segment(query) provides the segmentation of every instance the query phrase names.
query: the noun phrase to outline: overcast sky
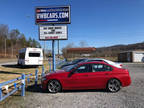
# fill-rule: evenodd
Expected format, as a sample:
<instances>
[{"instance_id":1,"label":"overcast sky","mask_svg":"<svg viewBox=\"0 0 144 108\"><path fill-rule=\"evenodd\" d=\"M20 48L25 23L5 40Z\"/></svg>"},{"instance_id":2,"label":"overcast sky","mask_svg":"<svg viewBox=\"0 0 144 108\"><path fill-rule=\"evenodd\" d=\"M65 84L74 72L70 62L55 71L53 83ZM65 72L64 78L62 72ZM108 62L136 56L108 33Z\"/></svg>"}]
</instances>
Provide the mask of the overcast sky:
<instances>
[{"instance_id":1,"label":"overcast sky","mask_svg":"<svg viewBox=\"0 0 144 108\"><path fill-rule=\"evenodd\" d=\"M60 41L60 46L61 48L72 42L77 46L79 45L80 41L86 41L90 48L91 47L96 47L109 46L117 44L129 44L133 43L142 42L144 41L144 0L0 0L0 24L7 24L10 28L11 29L19 29L22 34L23 32L26 36L28 40L29 36L38 40L38 27L35 23L35 6L44 6L67 5L71 5L71 24L68 25L68 40L62 41ZM47 48L51 48L51 41L46 41ZM40 41L42 46L43 46L43 42L41 41Z\"/></svg>"}]
</instances>

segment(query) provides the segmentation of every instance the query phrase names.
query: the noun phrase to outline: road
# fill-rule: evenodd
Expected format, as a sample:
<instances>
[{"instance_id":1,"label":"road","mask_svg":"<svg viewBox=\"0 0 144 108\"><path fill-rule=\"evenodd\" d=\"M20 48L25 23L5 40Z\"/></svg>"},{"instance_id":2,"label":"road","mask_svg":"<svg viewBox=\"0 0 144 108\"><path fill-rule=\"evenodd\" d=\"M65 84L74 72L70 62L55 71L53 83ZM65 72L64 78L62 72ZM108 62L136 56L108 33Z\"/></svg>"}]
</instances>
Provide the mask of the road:
<instances>
[{"instance_id":1,"label":"road","mask_svg":"<svg viewBox=\"0 0 144 108\"><path fill-rule=\"evenodd\" d=\"M0 66L4 65L8 65L17 64L17 59L0 59Z\"/></svg>"},{"instance_id":2,"label":"road","mask_svg":"<svg viewBox=\"0 0 144 108\"><path fill-rule=\"evenodd\" d=\"M7 65L14 65L18 63L16 62L6 62L4 63L0 63L0 66Z\"/></svg>"},{"instance_id":3,"label":"road","mask_svg":"<svg viewBox=\"0 0 144 108\"><path fill-rule=\"evenodd\" d=\"M48 93L45 93L41 92L41 90L37 88L37 90L33 87L29 89L27 89L27 92L25 97L16 96L12 101L6 103L5 108L9 108L9 106L13 107L14 108L20 108L18 107L25 108L144 108L144 64L125 64L124 67L128 69L129 69L132 81L132 84L128 87L122 88L119 92L115 93L109 93L103 90L94 90L74 91L65 91L61 93L52 94Z\"/></svg>"}]
</instances>

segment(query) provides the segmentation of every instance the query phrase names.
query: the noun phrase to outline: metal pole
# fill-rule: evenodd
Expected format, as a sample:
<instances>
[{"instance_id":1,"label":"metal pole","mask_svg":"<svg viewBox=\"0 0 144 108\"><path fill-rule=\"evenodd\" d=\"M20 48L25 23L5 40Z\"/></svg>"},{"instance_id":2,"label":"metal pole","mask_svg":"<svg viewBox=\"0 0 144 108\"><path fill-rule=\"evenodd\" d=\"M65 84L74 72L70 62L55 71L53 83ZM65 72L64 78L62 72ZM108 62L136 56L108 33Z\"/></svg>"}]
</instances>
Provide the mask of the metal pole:
<instances>
[{"instance_id":1,"label":"metal pole","mask_svg":"<svg viewBox=\"0 0 144 108\"><path fill-rule=\"evenodd\" d=\"M45 39L44 41L44 61L46 59L46 55L45 50L46 52L45 47Z\"/></svg>"},{"instance_id":2,"label":"metal pole","mask_svg":"<svg viewBox=\"0 0 144 108\"><path fill-rule=\"evenodd\" d=\"M58 41L58 60L59 58L59 39Z\"/></svg>"},{"instance_id":3,"label":"metal pole","mask_svg":"<svg viewBox=\"0 0 144 108\"><path fill-rule=\"evenodd\" d=\"M2 101L2 96L3 98L2 91L2 87L0 83L0 101Z\"/></svg>"},{"instance_id":4,"label":"metal pole","mask_svg":"<svg viewBox=\"0 0 144 108\"><path fill-rule=\"evenodd\" d=\"M35 74L35 86L37 86L38 78L38 69L36 69Z\"/></svg>"},{"instance_id":5,"label":"metal pole","mask_svg":"<svg viewBox=\"0 0 144 108\"><path fill-rule=\"evenodd\" d=\"M45 73L45 69L43 65L42 67L42 71L41 76L43 77Z\"/></svg>"},{"instance_id":6,"label":"metal pole","mask_svg":"<svg viewBox=\"0 0 144 108\"><path fill-rule=\"evenodd\" d=\"M21 96L25 96L25 74L22 74L22 84L21 91L22 89L21 93Z\"/></svg>"},{"instance_id":7,"label":"metal pole","mask_svg":"<svg viewBox=\"0 0 144 108\"><path fill-rule=\"evenodd\" d=\"M55 53L54 48L55 40L52 40L52 53L53 59L53 63L52 67L54 68L52 68L54 72L56 68L55 65Z\"/></svg>"},{"instance_id":8,"label":"metal pole","mask_svg":"<svg viewBox=\"0 0 144 108\"><path fill-rule=\"evenodd\" d=\"M51 73L51 63L49 63L49 70Z\"/></svg>"}]
</instances>

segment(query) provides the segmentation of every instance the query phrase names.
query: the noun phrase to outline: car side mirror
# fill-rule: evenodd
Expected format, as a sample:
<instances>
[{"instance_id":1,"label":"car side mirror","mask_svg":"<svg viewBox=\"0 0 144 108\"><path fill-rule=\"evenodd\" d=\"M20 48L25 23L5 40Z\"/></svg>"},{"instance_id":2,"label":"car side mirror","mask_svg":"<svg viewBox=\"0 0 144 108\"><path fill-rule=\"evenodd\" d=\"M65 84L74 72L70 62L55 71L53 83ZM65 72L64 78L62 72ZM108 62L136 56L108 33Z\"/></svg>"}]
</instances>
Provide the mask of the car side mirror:
<instances>
[{"instance_id":1,"label":"car side mirror","mask_svg":"<svg viewBox=\"0 0 144 108\"><path fill-rule=\"evenodd\" d=\"M72 70L68 75L68 77L71 77L74 73L75 70Z\"/></svg>"}]
</instances>

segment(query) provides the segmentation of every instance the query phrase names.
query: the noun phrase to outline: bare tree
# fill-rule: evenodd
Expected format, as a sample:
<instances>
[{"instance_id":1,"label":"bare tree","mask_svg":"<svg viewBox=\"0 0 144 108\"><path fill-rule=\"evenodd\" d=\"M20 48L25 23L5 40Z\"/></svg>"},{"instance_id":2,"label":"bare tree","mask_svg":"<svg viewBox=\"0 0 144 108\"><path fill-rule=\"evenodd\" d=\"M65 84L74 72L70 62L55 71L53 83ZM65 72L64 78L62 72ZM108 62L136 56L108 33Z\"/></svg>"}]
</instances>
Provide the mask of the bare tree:
<instances>
[{"instance_id":1,"label":"bare tree","mask_svg":"<svg viewBox=\"0 0 144 108\"><path fill-rule=\"evenodd\" d=\"M0 24L0 57L4 57L4 55L8 57L9 56L10 58L10 54L12 58L14 54L18 53L18 51L20 48L29 47L36 47L40 48L41 47L40 43L33 38L31 38L28 40L27 40L25 35L22 33L20 33L18 29L12 29L10 32L9 29L8 25Z\"/></svg>"},{"instance_id":2,"label":"bare tree","mask_svg":"<svg viewBox=\"0 0 144 108\"><path fill-rule=\"evenodd\" d=\"M7 42L6 44L9 32L9 29L7 25L1 24L0 27L0 45L1 53L4 51L2 51L4 48L5 55L6 57L6 51L7 47L6 49Z\"/></svg>"},{"instance_id":3,"label":"bare tree","mask_svg":"<svg viewBox=\"0 0 144 108\"><path fill-rule=\"evenodd\" d=\"M14 49L14 45L16 45L18 37L20 34L19 30L17 29L12 29L14 30L11 30L10 34L11 44L12 52L12 56L13 58Z\"/></svg>"},{"instance_id":4,"label":"bare tree","mask_svg":"<svg viewBox=\"0 0 144 108\"><path fill-rule=\"evenodd\" d=\"M80 41L79 45L81 46L79 47L88 47L88 45L86 41Z\"/></svg>"},{"instance_id":5,"label":"bare tree","mask_svg":"<svg viewBox=\"0 0 144 108\"><path fill-rule=\"evenodd\" d=\"M69 43L66 47L62 48L62 51L64 58L68 58L69 54L68 56L67 49L69 48L73 48L74 47L74 43Z\"/></svg>"}]
</instances>

